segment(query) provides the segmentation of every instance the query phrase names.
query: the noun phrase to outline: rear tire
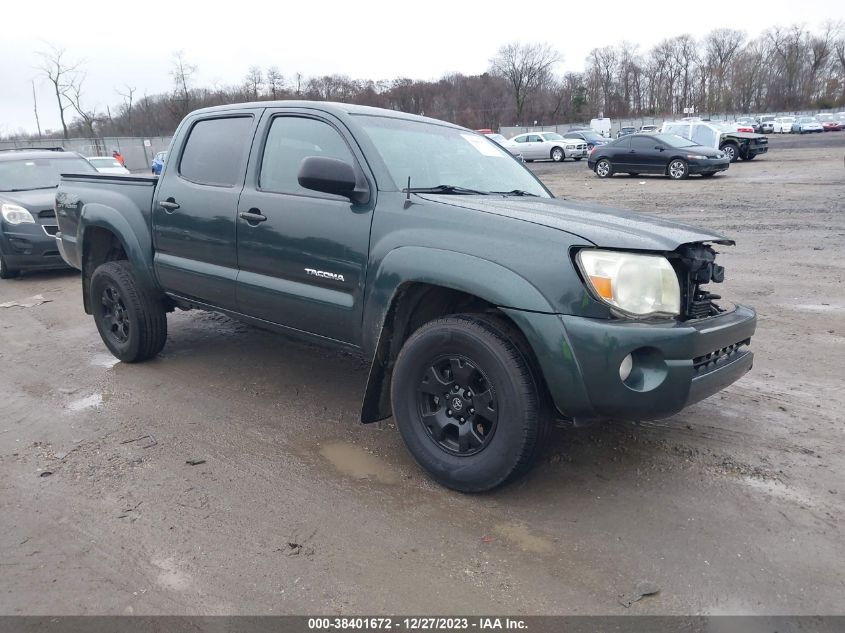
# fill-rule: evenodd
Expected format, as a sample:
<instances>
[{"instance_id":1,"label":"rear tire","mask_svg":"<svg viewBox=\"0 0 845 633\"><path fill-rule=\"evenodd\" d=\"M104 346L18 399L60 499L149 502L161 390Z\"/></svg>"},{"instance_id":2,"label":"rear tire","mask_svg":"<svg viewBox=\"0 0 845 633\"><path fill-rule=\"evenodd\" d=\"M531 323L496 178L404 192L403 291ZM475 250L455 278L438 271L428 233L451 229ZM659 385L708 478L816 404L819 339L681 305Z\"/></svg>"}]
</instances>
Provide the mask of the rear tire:
<instances>
[{"instance_id":1,"label":"rear tire","mask_svg":"<svg viewBox=\"0 0 845 633\"><path fill-rule=\"evenodd\" d=\"M601 178L607 178L613 175L613 167L609 160L603 158L596 163L595 170L596 175Z\"/></svg>"},{"instance_id":2,"label":"rear tire","mask_svg":"<svg viewBox=\"0 0 845 633\"><path fill-rule=\"evenodd\" d=\"M137 281L131 264L125 260L107 262L99 266L92 275L89 298L96 325L103 341L115 357L124 362L131 363L146 360L158 354L165 344L167 333L166 312L161 298L144 289Z\"/></svg>"},{"instance_id":3,"label":"rear tire","mask_svg":"<svg viewBox=\"0 0 845 633\"><path fill-rule=\"evenodd\" d=\"M481 315L465 314L440 318L423 325L405 342L396 361L391 392L394 416L406 446L418 463L441 485L463 492L482 492L496 487L526 471L533 463L548 425L548 418L542 412L541 401L542 393L529 362L507 330L493 319Z\"/></svg>"}]
</instances>

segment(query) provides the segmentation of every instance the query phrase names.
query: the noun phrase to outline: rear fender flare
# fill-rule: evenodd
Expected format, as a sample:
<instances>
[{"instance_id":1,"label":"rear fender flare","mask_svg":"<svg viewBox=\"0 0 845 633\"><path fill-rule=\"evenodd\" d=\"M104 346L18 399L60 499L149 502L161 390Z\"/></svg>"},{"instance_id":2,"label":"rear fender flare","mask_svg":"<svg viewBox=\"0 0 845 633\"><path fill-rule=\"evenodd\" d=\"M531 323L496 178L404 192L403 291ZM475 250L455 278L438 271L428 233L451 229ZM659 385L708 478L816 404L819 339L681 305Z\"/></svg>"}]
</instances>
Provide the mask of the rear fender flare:
<instances>
[{"instance_id":1,"label":"rear fender flare","mask_svg":"<svg viewBox=\"0 0 845 633\"><path fill-rule=\"evenodd\" d=\"M152 245L150 231L144 221L145 216L138 210L133 210L137 218L127 219L127 215L111 207L97 203L88 203L81 209L80 220L81 263L83 282L90 277L94 270L86 270L88 265L86 256L90 248L92 228L99 228L111 232L120 244L137 277L139 284L155 291L157 285L152 267ZM87 292L84 296L87 309Z\"/></svg>"}]
</instances>

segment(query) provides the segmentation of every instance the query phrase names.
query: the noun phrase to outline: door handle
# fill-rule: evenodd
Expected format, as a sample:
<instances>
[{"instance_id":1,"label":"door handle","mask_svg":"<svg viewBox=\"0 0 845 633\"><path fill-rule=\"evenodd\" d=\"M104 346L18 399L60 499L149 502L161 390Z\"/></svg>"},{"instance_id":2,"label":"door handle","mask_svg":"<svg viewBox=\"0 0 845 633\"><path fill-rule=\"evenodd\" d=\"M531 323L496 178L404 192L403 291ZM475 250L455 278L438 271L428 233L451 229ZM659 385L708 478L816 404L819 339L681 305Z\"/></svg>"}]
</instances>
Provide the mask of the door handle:
<instances>
[{"instance_id":1,"label":"door handle","mask_svg":"<svg viewBox=\"0 0 845 633\"><path fill-rule=\"evenodd\" d=\"M159 202L159 206L165 210L166 212L171 213L180 207L173 197L170 197L165 200Z\"/></svg>"},{"instance_id":2,"label":"door handle","mask_svg":"<svg viewBox=\"0 0 845 633\"><path fill-rule=\"evenodd\" d=\"M260 212L260 210L253 208L248 211L239 213L239 217L245 220L251 224L255 224L266 221L268 218Z\"/></svg>"}]
</instances>

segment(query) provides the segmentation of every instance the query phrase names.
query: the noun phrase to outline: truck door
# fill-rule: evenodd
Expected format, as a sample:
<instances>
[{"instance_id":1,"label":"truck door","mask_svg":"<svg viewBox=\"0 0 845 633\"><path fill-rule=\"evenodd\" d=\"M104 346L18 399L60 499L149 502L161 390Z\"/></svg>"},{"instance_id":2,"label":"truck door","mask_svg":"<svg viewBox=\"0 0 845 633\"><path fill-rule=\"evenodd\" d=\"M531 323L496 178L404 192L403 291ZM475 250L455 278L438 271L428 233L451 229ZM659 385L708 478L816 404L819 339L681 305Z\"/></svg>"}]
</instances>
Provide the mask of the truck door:
<instances>
[{"instance_id":1,"label":"truck door","mask_svg":"<svg viewBox=\"0 0 845 633\"><path fill-rule=\"evenodd\" d=\"M180 147L174 147L153 200L152 216L155 270L161 284L167 291L222 308L236 310L235 280L237 275L236 223L238 198L241 192L249 149L257 122L251 113L227 114L192 121Z\"/></svg>"},{"instance_id":2,"label":"truck door","mask_svg":"<svg viewBox=\"0 0 845 633\"><path fill-rule=\"evenodd\" d=\"M358 345L374 195L368 205L353 204L348 198L304 189L297 182L298 170L305 157L320 156L345 160L363 175L363 157L345 127L330 116L292 109L268 111L261 123L238 210L237 232L238 254L237 302L241 313L302 331Z\"/></svg>"}]
</instances>

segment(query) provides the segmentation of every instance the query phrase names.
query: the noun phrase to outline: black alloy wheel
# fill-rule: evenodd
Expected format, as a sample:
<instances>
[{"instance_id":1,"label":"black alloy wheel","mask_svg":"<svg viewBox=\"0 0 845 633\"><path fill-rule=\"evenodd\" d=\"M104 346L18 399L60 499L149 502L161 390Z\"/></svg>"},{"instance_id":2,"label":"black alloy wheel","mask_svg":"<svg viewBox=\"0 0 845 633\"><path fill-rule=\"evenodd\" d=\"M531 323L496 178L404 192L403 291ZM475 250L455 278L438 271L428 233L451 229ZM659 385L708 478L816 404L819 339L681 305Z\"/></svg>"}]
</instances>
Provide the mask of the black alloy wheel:
<instances>
[{"instance_id":1,"label":"black alloy wheel","mask_svg":"<svg viewBox=\"0 0 845 633\"><path fill-rule=\"evenodd\" d=\"M466 456L478 453L488 446L497 426L498 418L498 405L495 391L487 378L472 360L460 355L449 355L438 358L424 371L417 389L417 408L430 438L440 448L450 454Z\"/></svg>"}]
</instances>

